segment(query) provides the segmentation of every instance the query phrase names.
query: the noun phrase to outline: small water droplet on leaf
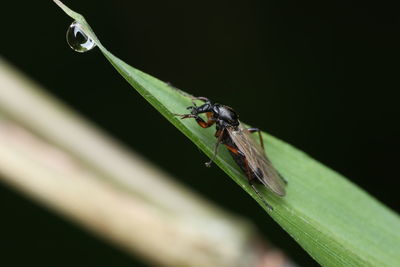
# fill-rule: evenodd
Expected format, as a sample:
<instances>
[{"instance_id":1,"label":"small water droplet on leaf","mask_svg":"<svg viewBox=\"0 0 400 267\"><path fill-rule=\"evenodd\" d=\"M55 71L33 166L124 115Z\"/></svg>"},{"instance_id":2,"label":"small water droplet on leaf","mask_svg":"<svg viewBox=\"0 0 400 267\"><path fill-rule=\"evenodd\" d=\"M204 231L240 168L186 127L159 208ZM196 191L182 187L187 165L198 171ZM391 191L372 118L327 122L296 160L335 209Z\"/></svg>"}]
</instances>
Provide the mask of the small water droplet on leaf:
<instances>
[{"instance_id":1,"label":"small water droplet on leaf","mask_svg":"<svg viewBox=\"0 0 400 267\"><path fill-rule=\"evenodd\" d=\"M82 53L88 51L92 49L96 46L95 42L83 31L81 24L76 21L74 21L69 27L67 31L66 36L67 42L69 45L74 51Z\"/></svg>"}]
</instances>

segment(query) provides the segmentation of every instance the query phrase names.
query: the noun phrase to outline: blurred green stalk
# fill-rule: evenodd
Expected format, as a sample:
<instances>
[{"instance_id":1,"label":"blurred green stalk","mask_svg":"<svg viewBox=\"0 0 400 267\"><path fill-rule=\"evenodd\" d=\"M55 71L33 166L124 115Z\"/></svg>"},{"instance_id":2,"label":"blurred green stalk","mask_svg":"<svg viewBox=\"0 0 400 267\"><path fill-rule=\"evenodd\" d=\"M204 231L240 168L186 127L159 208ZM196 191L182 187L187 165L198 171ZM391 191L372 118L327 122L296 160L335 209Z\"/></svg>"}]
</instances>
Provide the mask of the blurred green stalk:
<instances>
[{"instance_id":1,"label":"blurred green stalk","mask_svg":"<svg viewBox=\"0 0 400 267\"><path fill-rule=\"evenodd\" d=\"M116 141L104 134L47 94L36 85L17 72L0 58L0 179L48 207L60 213L129 252L133 252L151 263L166 266L287 266L291 264L280 251L266 247L266 242L262 241L252 225L244 219L230 214L215 206L177 183L170 177L138 156L120 146Z\"/></svg>"}]
</instances>

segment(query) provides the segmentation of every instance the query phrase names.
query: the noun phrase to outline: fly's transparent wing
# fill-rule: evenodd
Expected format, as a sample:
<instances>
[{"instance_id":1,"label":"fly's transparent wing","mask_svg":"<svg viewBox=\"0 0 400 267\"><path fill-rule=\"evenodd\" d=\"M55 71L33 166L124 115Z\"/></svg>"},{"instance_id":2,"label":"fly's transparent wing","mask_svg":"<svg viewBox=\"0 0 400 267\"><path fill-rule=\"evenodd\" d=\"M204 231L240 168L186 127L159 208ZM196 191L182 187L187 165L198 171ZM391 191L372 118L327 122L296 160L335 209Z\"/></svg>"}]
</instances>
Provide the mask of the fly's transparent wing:
<instances>
[{"instance_id":1,"label":"fly's transparent wing","mask_svg":"<svg viewBox=\"0 0 400 267\"><path fill-rule=\"evenodd\" d=\"M258 179L258 180L275 193L280 196L285 196L285 184L284 182L269 160L266 156L260 144L257 143L252 137L247 129L243 128L240 124L236 130L232 127L228 127L227 130L230 136L237 147L244 155L248 163L249 167Z\"/></svg>"}]
</instances>

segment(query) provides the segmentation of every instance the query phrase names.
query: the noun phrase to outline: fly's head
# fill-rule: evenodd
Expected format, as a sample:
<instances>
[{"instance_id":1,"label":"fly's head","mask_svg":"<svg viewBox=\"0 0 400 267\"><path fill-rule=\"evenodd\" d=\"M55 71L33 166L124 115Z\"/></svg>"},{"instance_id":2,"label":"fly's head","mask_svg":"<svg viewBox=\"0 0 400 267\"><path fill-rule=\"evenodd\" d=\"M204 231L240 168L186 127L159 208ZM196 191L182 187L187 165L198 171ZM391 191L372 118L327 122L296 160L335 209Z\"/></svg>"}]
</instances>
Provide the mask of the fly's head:
<instances>
[{"instance_id":1,"label":"fly's head","mask_svg":"<svg viewBox=\"0 0 400 267\"><path fill-rule=\"evenodd\" d=\"M201 97L203 98L199 99L206 103L198 107L194 102L192 106L187 107L191 114L196 116L203 113L212 113L212 119L217 123L217 128L236 127L239 125L239 118L237 114L231 107L216 103L212 103L209 99Z\"/></svg>"},{"instance_id":2,"label":"fly's head","mask_svg":"<svg viewBox=\"0 0 400 267\"><path fill-rule=\"evenodd\" d=\"M189 110L190 110L192 115L197 115L203 113L210 112L211 110L213 105L209 102L207 102L204 104L200 106L197 106L193 101L193 105L186 108Z\"/></svg>"}]
</instances>

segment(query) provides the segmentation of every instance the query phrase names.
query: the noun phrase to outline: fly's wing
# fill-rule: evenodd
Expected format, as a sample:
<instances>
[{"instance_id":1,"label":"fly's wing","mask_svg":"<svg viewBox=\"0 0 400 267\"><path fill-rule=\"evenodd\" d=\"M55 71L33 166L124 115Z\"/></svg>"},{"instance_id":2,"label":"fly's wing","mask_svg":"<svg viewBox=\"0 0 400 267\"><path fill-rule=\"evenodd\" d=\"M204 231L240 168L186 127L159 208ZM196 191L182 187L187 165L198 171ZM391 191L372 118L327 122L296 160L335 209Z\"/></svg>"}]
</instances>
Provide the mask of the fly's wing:
<instances>
[{"instance_id":1,"label":"fly's wing","mask_svg":"<svg viewBox=\"0 0 400 267\"><path fill-rule=\"evenodd\" d=\"M227 130L230 136L237 147L244 155L248 163L250 169L258 179L262 183L272 191L280 196L285 196L285 184L282 179L269 160L266 156L260 144L254 141L248 130L239 125L238 129L236 130L232 127L228 127Z\"/></svg>"}]
</instances>

